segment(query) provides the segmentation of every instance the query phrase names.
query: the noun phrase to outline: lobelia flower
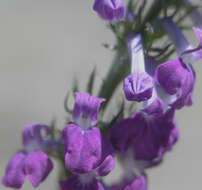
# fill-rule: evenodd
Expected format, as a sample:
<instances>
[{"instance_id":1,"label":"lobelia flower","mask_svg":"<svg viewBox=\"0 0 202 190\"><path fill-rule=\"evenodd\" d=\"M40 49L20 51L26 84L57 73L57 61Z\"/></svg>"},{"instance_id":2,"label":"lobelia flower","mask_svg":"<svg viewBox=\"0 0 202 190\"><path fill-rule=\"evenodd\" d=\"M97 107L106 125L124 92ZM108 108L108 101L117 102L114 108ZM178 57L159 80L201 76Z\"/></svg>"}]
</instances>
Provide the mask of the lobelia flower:
<instances>
[{"instance_id":1,"label":"lobelia flower","mask_svg":"<svg viewBox=\"0 0 202 190\"><path fill-rule=\"evenodd\" d=\"M147 100L152 97L153 83L153 78L146 72L145 67L144 53L143 51L141 35L137 34L138 35L131 35L128 40L127 42L129 51L130 51L131 63L131 74L127 77L124 79L124 83L123 87L126 99L130 101L137 101L139 102Z\"/></svg>"},{"instance_id":2,"label":"lobelia flower","mask_svg":"<svg viewBox=\"0 0 202 190\"><path fill-rule=\"evenodd\" d=\"M188 42L181 32L179 28L175 25L171 19L164 19L162 22L163 27L167 32L171 39L172 39L177 51L179 55L178 59L168 61L158 66L155 73L155 78L158 85L160 85L167 94L172 95L172 97L170 100L170 105L176 109L180 109L184 106L188 106L192 105L192 100L193 92L195 81L195 73L193 68L191 64L196 61L202 58L202 51L200 51L202 48L202 30L198 28L194 28L195 33L200 42L198 48L193 48Z\"/></svg>"},{"instance_id":3,"label":"lobelia flower","mask_svg":"<svg viewBox=\"0 0 202 190\"><path fill-rule=\"evenodd\" d=\"M117 21L121 20L124 16L125 12L125 6L122 0L95 0L93 7L94 11L96 11L102 19L109 21Z\"/></svg>"},{"instance_id":4,"label":"lobelia flower","mask_svg":"<svg viewBox=\"0 0 202 190\"><path fill-rule=\"evenodd\" d=\"M135 138L134 148L135 156L136 159L139 160L153 161L154 159L158 160L162 160L163 155L167 150L171 150L173 146L173 144L177 141L178 135L176 135L177 130L176 129L176 124L174 120L174 109L168 109L164 114L163 107L164 109L162 102L158 99L156 99L152 104L145 108L140 112L137 113L132 116L133 119L139 122L139 124L137 127L137 135ZM176 138L175 140L172 138Z\"/></svg>"},{"instance_id":5,"label":"lobelia flower","mask_svg":"<svg viewBox=\"0 0 202 190\"><path fill-rule=\"evenodd\" d=\"M163 157L163 155L166 151L171 150L174 144L178 138L178 130L176 124L174 120L174 116L175 110L171 108L164 112L164 105L160 99L155 98L153 102L145 106L145 108L136 113L129 118L122 120L113 126L110 132L110 139L112 144L115 149L121 152L125 152L130 148L132 148L134 152L134 160L140 160L148 162L148 166L147 167L155 165L159 163ZM127 134L123 135L125 130Z\"/></svg>"},{"instance_id":6,"label":"lobelia flower","mask_svg":"<svg viewBox=\"0 0 202 190\"><path fill-rule=\"evenodd\" d=\"M47 155L42 151L43 149L44 143L44 139L41 135L41 130L45 130L47 135L51 132L48 126L39 124L34 124L32 125L26 126L23 131L23 143L24 147L23 151L22 151L18 153L10 160L8 164L5 172L5 176L2 179L2 184L8 187L19 188L21 188L24 182L26 175L32 184L36 188L40 183L44 181L52 169L53 165L51 161Z\"/></svg>"},{"instance_id":7,"label":"lobelia flower","mask_svg":"<svg viewBox=\"0 0 202 190\"><path fill-rule=\"evenodd\" d=\"M76 100L73 112L73 116L75 123L71 123L65 128L64 128L62 137L64 142L65 148L65 158L66 168L71 171L75 173L74 180L77 185L73 184L72 180L67 179L66 181L61 183L62 185L62 189L75 189L80 187L82 189L87 189L88 185L94 187L97 183L97 188L100 189L102 185L96 181L96 176L104 176L108 174L114 167L113 150L109 143L105 140L101 133L99 129L95 127L98 118L98 114L99 108L102 102L105 101L103 98L99 98L92 96L87 93L76 92ZM66 188L64 184L69 185Z\"/></svg>"}]
</instances>

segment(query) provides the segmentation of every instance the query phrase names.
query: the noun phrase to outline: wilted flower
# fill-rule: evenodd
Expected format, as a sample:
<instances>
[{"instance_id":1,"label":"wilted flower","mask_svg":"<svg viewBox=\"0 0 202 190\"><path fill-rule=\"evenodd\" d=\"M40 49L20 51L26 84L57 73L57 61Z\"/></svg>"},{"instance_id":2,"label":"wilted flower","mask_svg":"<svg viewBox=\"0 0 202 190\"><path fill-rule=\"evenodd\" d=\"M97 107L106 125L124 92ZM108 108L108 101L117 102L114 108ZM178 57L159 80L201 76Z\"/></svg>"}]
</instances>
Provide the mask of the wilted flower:
<instances>
[{"instance_id":1,"label":"wilted flower","mask_svg":"<svg viewBox=\"0 0 202 190\"><path fill-rule=\"evenodd\" d=\"M133 35L129 37L128 42L128 48L130 52L131 62L131 74L127 77L124 79L124 83L123 87L125 95L127 100L132 101L137 101L139 102L147 100L152 97L153 83L153 79L145 70L145 64L144 55L141 36L140 34L136 34L138 35Z\"/></svg>"}]
</instances>

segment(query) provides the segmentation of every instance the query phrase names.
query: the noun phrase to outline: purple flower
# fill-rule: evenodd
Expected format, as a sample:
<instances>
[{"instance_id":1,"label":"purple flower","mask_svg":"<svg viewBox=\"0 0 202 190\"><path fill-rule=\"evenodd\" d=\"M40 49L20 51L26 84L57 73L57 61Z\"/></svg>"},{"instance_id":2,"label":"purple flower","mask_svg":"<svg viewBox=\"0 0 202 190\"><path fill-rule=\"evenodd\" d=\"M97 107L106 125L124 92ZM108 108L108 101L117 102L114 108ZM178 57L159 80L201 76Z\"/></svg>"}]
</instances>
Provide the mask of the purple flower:
<instances>
[{"instance_id":1,"label":"purple flower","mask_svg":"<svg viewBox=\"0 0 202 190\"><path fill-rule=\"evenodd\" d=\"M103 98L99 98L89 95L91 94L85 93L76 92L76 100L73 112L73 118L74 120L80 127L85 129L93 126L96 125L98 118L98 113L101 103L105 101L105 99Z\"/></svg>"},{"instance_id":2,"label":"purple flower","mask_svg":"<svg viewBox=\"0 0 202 190\"><path fill-rule=\"evenodd\" d=\"M75 174L67 179L68 180L61 181L60 184L62 190L104 190L104 188L102 185L96 178L100 176L104 176L108 174L114 167L114 161L112 156L110 155L105 158L105 159L99 166L90 172L89 173L79 174Z\"/></svg>"},{"instance_id":3,"label":"purple flower","mask_svg":"<svg viewBox=\"0 0 202 190\"><path fill-rule=\"evenodd\" d=\"M23 131L23 141L24 149L23 151L18 153L10 160L8 164L5 172L5 176L2 179L2 184L8 187L19 188L21 188L24 182L26 176L27 176L34 187L37 187L40 183L44 181L52 169L53 165L51 161L47 155L43 152L40 150L44 148L43 147L44 140L40 133L42 128L43 129L49 134L50 130L48 126L37 124L33 124L33 125L25 127Z\"/></svg>"},{"instance_id":4,"label":"purple flower","mask_svg":"<svg viewBox=\"0 0 202 190\"><path fill-rule=\"evenodd\" d=\"M37 124L33 124L31 125L25 126L23 130L22 139L24 147L24 151L31 152L33 150L43 149L45 145L45 139L41 134L42 130L44 130L47 136L48 134L49 136L50 132L51 132L49 127L45 125Z\"/></svg>"},{"instance_id":5,"label":"purple flower","mask_svg":"<svg viewBox=\"0 0 202 190\"><path fill-rule=\"evenodd\" d=\"M62 181L60 183L61 189L64 190L104 190L103 186L102 185L96 178L96 177L103 176L107 175L114 167L114 162L113 157L109 155L105 159L99 166L90 172L89 173L79 174L75 174L67 179L68 180Z\"/></svg>"},{"instance_id":6,"label":"purple flower","mask_svg":"<svg viewBox=\"0 0 202 190\"><path fill-rule=\"evenodd\" d=\"M117 123L110 129L109 138L115 150L117 150L123 153L128 150L128 148L132 145L134 138L136 134L136 130L135 132L133 125L134 127L134 120L131 118L127 118L122 120Z\"/></svg>"},{"instance_id":7,"label":"purple flower","mask_svg":"<svg viewBox=\"0 0 202 190\"><path fill-rule=\"evenodd\" d=\"M102 19L109 21L117 21L121 20L124 16L125 12L125 6L122 0L95 0L93 7L94 11L96 11Z\"/></svg>"},{"instance_id":8,"label":"purple flower","mask_svg":"<svg viewBox=\"0 0 202 190\"><path fill-rule=\"evenodd\" d=\"M90 95L86 93L82 93L76 92L76 102L74 107L73 116L74 120L75 118L75 123L70 123L67 127L63 129L63 133L62 137L64 142L65 148L65 156L66 168L71 171L79 174L88 173L93 171L99 173L99 175L106 175L113 169L114 165L114 161L112 156L113 150L109 143L105 140L101 133L99 129L93 126L97 123L97 117L99 108L101 103L105 99L95 97ZM101 166L104 169L100 169Z\"/></svg>"},{"instance_id":9,"label":"purple flower","mask_svg":"<svg viewBox=\"0 0 202 190\"><path fill-rule=\"evenodd\" d=\"M173 131L175 131L176 125L175 121L174 120L174 109L168 109L164 114L163 109L164 108L162 103L160 100L156 99L153 103L141 111L137 113L132 116L133 119L139 121L139 125L136 128L137 132L137 136L135 137L134 150L135 154L135 158L138 160L146 160L150 161L154 159L161 159L163 155L164 152L171 149L173 145L170 140L173 136ZM175 142L177 141L173 141L173 143Z\"/></svg>"},{"instance_id":10,"label":"purple flower","mask_svg":"<svg viewBox=\"0 0 202 190\"><path fill-rule=\"evenodd\" d=\"M78 126L74 124L69 124L63 131L63 138L65 145L65 156L66 168L71 171L79 173L87 173L95 169L101 165L107 157L108 155L109 157L112 152L112 148L107 143L104 139L101 133L97 128L93 127L86 130L85 131ZM113 169L109 164L110 168L109 170ZM113 158L111 161L113 162Z\"/></svg>"},{"instance_id":11,"label":"purple flower","mask_svg":"<svg viewBox=\"0 0 202 190\"><path fill-rule=\"evenodd\" d=\"M175 108L178 109L182 108L184 106L188 106L192 105L192 99L195 80L195 74L193 69L191 65L186 65L179 59L175 59L177 60L172 60L168 61L163 64L162 64L157 67L155 77L157 82L164 90L164 91L170 95L174 95L172 99L171 98L169 104Z\"/></svg>"},{"instance_id":12,"label":"purple flower","mask_svg":"<svg viewBox=\"0 0 202 190\"><path fill-rule=\"evenodd\" d=\"M202 30L198 28L194 28L195 34L199 40L199 44L197 48L193 48L186 39L180 30L173 22L171 19L165 19L161 22L164 28L173 42L179 55L179 58L175 60L171 60L164 63L158 66L155 73L155 77L157 84L163 88L162 94L169 100L168 104L176 109L180 109L184 106L188 106L192 105L192 100L193 92L195 81L195 73L193 68L191 64L196 61L202 58ZM167 95L166 94L170 94L170 97Z\"/></svg>"},{"instance_id":13,"label":"purple flower","mask_svg":"<svg viewBox=\"0 0 202 190\"><path fill-rule=\"evenodd\" d=\"M137 160L153 161L155 159L162 159L163 153L166 151L171 149L173 145L176 141L178 137L173 134L177 134L175 128L177 127L174 118L174 109L171 108L164 112L164 105L159 99L155 99L154 101L143 109L133 115L129 118L121 121L113 126L110 132L110 139L112 144L116 150L121 151L125 151L129 148L132 147L134 151L134 158ZM123 134L124 128L127 132L127 136Z\"/></svg>"},{"instance_id":14,"label":"purple flower","mask_svg":"<svg viewBox=\"0 0 202 190\"><path fill-rule=\"evenodd\" d=\"M125 78L123 87L125 95L127 100L132 101L137 101L139 102L147 100L152 97L153 83L153 79L145 70L144 52L143 51L141 35L137 34L138 35L131 35L128 40L128 47L130 52L131 58L131 74L127 77Z\"/></svg>"}]
</instances>

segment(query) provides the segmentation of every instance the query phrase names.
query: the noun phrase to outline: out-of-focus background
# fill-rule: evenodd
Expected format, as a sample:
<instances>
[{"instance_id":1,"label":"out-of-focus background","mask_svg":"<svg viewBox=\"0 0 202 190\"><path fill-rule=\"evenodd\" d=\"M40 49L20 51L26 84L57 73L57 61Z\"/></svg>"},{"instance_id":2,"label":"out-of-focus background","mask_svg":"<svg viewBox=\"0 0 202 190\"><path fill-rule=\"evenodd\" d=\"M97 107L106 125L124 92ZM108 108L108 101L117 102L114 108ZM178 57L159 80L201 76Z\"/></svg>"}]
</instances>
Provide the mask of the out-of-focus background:
<instances>
[{"instance_id":1,"label":"out-of-focus background","mask_svg":"<svg viewBox=\"0 0 202 190\"><path fill-rule=\"evenodd\" d=\"M104 41L113 43L114 39L112 33L106 29L105 22L98 18L97 14L92 11L93 0L84 1L66 0L1 0L0 5L0 100L0 177L4 176L4 170L8 161L11 157L21 146L21 131L24 125L36 122L49 124L54 117L57 118L57 126L63 129L65 121L65 113L63 107L64 96L71 87L73 76L78 76L82 91L85 90L84 86L87 82L87 78L96 64L97 68L97 81L102 81L111 62L113 54L101 45ZM197 78L194 96L194 105L190 108L186 108L177 112L177 121L180 127L181 133L181 137L179 141L172 152L167 154L163 165L154 169L148 171L149 175L150 190L193 190L197 190L201 189L202 153L202 92L201 84L202 78L202 62L199 62L194 65L197 74ZM43 190L44 189L55 190L55 180L57 176L57 168L42 185L37 189ZM30 190L34 189L27 180L22 189ZM197 42L192 32L185 34L195 43ZM0 190L6 189L0 184ZM200 2L198 0L192 2Z\"/></svg>"}]
</instances>

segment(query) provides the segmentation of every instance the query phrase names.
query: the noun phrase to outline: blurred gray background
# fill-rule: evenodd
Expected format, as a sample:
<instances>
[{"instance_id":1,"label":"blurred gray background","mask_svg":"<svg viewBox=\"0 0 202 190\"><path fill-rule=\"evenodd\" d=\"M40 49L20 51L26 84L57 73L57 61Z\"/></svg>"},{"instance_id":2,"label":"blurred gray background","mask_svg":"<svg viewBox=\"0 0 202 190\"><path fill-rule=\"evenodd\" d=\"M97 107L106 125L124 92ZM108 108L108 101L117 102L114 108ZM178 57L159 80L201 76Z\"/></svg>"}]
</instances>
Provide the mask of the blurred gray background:
<instances>
[{"instance_id":1,"label":"blurred gray background","mask_svg":"<svg viewBox=\"0 0 202 190\"><path fill-rule=\"evenodd\" d=\"M53 117L57 118L57 124L62 130L65 120L65 113L63 107L63 103L66 92L70 89L74 75L78 76L82 87L86 84L87 77L96 64L98 72L97 77L98 83L103 79L113 57L113 53L100 46L104 42L109 42L113 43L114 39L112 33L106 29L105 24L92 10L93 0L84 1L78 0L0 0L0 7L0 95L0 177L4 176L4 170L8 161L11 157L21 146L21 131L24 125L36 122L45 123L49 124ZM197 78L194 96L194 105L190 108L185 108L177 113L177 119L181 132L181 137L179 142L175 147L172 153L167 154L163 165L149 171L150 190L198 190L202 188L201 172L202 168L202 92L201 84L202 78L202 63L199 62L194 65L197 73ZM57 168L42 185L37 189L43 190L44 189L55 190L55 180L57 176ZM34 189L27 180L22 189L30 190ZM188 33L189 38L196 42L193 33ZM6 189L0 184L0 190ZM114 172L111 176L116 177Z\"/></svg>"}]
</instances>

